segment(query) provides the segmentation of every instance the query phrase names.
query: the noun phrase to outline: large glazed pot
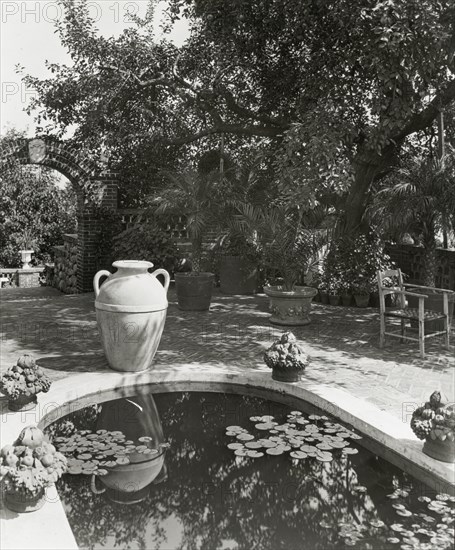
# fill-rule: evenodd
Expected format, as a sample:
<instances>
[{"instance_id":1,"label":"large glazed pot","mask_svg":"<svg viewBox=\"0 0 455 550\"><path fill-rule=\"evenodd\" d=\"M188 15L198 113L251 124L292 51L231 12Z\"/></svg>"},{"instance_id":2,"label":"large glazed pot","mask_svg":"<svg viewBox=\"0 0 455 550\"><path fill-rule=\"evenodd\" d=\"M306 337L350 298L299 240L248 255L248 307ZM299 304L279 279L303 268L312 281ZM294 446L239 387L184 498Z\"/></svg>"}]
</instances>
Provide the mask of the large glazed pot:
<instances>
[{"instance_id":1,"label":"large glazed pot","mask_svg":"<svg viewBox=\"0 0 455 550\"><path fill-rule=\"evenodd\" d=\"M270 298L270 310L272 314L269 321L273 324L288 326L295 326L310 324L311 301L317 292L316 288L304 286L295 286L293 291L285 291L279 286L269 286L264 288L264 292Z\"/></svg>"},{"instance_id":2,"label":"large glazed pot","mask_svg":"<svg viewBox=\"0 0 455 550\"><path fill-rule=\"evenodd\" d=\"M150 261L115 261L112 266L119 270L113 274L105 270L100 271L94 276L95 303L97 322L105 355L112 369L120 371L141 371L150 367L159 344L164 326L168 304L167 295L170 280L168 272L161 268L149 274L148 269L154 267ZM164 288L157 278L158 274L164 276ZM99 288L99 279L106 275L107 279Z\"/></svg>"},{"instance_id":3,"label":"large glazed pot","mask_svg":"<svg viewBox=\"0 0 455 550\"><path fill-rule=\"evenodd\" d=\"M176 290L179 309L189 311L207 311L210 307L213 288L214 274L207 272L200 272L196 273L175 273Z\"/></svg>"},{"instance_id":4,"label":"large glazed pot","mask_svg":"<svg viewBox=\"0 0 455 550\"><path fill-rule=\"evenodd\" d=\"M239 256L226 255L220 258L220 289L222 293L231 295L240 294L245 295L257 293L258 281L258 272L256 266L252 265L251 262L244 258Z\"/></svg>"}]
</instances>

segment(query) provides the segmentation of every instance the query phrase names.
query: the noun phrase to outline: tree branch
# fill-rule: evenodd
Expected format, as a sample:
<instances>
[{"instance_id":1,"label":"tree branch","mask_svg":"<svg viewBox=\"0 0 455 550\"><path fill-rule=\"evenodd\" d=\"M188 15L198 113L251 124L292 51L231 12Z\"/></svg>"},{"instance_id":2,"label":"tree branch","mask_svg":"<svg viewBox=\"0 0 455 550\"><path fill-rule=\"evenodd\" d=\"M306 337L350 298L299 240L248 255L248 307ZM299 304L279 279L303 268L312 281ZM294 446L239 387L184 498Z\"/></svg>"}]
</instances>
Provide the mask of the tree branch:
<instances>
[{"instance_id":1,"label":"tree branch","mask_svg":"<svg viewBox=\"0 0 455 550\"><path fill-rule=\"evenodd\" d=\"M451 80L446 86L445 89L435 96L428 106L420 112L414 115L406 126L391 137L393 141L398 143L408 136L420 130L423 130L431 125L442 108L448 105L455 100L455 80Z\"/></svg>"}]
</instances>

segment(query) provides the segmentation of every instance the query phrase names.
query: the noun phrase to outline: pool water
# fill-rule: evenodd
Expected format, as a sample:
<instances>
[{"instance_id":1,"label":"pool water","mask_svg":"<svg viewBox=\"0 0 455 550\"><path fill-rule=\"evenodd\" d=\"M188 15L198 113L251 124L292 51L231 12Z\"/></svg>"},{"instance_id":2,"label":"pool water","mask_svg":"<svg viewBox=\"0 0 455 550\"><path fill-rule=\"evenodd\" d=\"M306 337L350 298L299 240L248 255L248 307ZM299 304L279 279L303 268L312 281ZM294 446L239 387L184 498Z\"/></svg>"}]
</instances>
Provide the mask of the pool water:
<instances>
[{"instance_id":1,"label":"pool water","mask_svg":"<svg viewBox=\"0 0 455 550\"><path fill-rule=\"evenodd\" d=\"M62 418L47 428L53 443L69 457L70 473L64 475L57 486L79 548L96 549L154 549L323 550L353 548L424 550L453 548L455 498L437 494L419 481L363 448L358 434L329 418L256 397L223 393L174 392L119 399L91 406Z\"/></svg>"}]
</instances>

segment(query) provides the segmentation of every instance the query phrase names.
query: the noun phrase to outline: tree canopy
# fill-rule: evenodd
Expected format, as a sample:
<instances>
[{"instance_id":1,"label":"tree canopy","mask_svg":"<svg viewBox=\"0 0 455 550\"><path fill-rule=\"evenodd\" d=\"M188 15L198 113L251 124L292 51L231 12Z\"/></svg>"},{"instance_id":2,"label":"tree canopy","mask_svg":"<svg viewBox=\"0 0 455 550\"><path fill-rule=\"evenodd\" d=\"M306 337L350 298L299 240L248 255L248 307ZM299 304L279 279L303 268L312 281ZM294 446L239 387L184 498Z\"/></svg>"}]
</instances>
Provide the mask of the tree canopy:
<instances>
[{"instance_id":1,"label":"tree canopy","mask_svg":"<svg viewBox=\"0 0 455 550\"><path fill-rule=\"evenodd\" d=\"M267 147L275 152L275 165L283 189L295 200L305 202L323 192L334 195L342 207L347 228L357 227L362 221L372 184L391 168L408 137L431 127L439 112L452 104L455 97L455 4L450 0L329 0L321 3L314 0L169 0L165 25L168 31L180 16L188 19L191 31L189 39L179 49L167 39L157 41L152 31L153 0L144 20L138 18L136 27L125 30L118 38L99 36L83 2L60 0L67 9L57 29L74 62L70 67L48 63L52 76L44 81L27 75L27 83L38 90L38 97L29 107L42 109L38 117L44 131L61 131L76 123L76 138L96 149L108 148L121 162L146 146L150 158L188 158L218 135L225 135L227 150Z\"/></svg>"}]
</instances>

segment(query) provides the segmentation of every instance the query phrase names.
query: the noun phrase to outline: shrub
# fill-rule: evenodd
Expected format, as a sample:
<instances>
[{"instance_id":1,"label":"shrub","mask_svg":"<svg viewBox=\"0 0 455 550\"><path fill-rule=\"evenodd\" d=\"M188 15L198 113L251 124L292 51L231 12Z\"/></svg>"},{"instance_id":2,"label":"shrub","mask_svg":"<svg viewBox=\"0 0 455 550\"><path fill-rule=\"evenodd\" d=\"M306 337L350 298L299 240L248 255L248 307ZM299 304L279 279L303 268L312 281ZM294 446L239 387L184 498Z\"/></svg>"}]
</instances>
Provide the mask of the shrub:
<instances>
[{"instance_id":1,"label":"shrub","mask_svg":"<svg viewBox=\"0 0 455 550\"><path fill-rule=\"evenodd\" d=\"M176 270L180 258L178 249L176 244L168 231L159 226L156 222L150 221L136 224L117 235L113 240L113 246L116 259L129 260L144 260L153 262L155 268L163 268L172 273Z\"/></svg>"}]
</instances>

